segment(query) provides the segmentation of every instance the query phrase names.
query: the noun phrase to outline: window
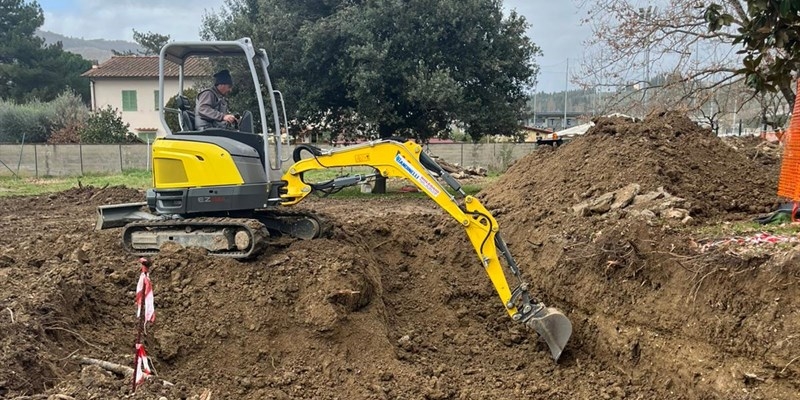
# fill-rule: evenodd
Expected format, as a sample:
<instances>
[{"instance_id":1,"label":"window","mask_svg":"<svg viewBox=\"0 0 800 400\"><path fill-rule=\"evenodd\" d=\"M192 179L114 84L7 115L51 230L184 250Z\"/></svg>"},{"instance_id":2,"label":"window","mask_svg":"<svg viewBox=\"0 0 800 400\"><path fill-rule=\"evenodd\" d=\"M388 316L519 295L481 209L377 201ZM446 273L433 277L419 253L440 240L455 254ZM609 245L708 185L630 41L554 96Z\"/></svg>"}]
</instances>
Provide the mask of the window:
<instances>
[{"instance_id":1,"label":"window","mask_svg":"<svg viewBox=\"0 0 800 400\"><path fill-rule=\"evenodd\" d=\"M137 104L137 92L134 90L122 90L122 111L138 111Z\"/></svg>"},{"instance_id":2,"label":"window","mask_svg":"<svg viewBox=\"0 0 800 400\"><path fill-rule=\"evenodd\" d=\"M154 90L154 110L159 110L159 90Z\"/></svg>"}]
</instances>

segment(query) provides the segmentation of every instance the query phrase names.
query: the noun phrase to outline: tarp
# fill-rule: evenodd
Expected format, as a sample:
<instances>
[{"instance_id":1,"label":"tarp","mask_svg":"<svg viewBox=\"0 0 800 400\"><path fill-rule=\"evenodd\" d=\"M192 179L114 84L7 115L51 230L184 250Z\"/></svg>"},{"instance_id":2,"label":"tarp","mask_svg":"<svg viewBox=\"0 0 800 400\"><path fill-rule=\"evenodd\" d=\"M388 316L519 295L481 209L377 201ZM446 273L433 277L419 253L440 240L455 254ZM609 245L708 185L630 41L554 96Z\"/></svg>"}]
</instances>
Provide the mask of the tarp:
<instances>
[{"instance_id":1,"label":"tarp","mask_svg":"<svg viewBox=\"0 0 800 400\"><path fill-rule=\"evenodd\" d=\"M583 124L555 132L561 137L569 137L581 135L585 134L589 129L595 125L594 122L590 122Z\"/></svg>"}]
</instances>

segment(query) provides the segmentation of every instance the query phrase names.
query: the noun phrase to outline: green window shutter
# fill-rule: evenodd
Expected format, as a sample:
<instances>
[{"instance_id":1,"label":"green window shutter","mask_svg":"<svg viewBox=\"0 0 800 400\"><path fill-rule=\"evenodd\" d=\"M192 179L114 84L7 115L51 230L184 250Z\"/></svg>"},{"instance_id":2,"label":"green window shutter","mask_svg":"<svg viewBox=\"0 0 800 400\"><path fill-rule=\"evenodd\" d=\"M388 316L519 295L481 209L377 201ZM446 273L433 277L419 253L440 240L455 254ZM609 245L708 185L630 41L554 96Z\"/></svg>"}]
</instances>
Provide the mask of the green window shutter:
<instances>
[{"instance_id":1,"label":"green window shutter","mask_svg":"<svg viewBox=\"0 0 800 400\"><path fill-rule=\"evenodd\" d=\"M154 110L159 110L159 90L154 90Z\"/></svg>"},{"instance_id":2,"label":"green window shutter","mask_svg":"<svg viewBox=\"0 0 800 400\"><path fill-rule=\"evenodd\" d=\"M137 92L134 90L122 90L122 105L123 111L138 111L137 102Z\"/></svg>"}]
</instances>

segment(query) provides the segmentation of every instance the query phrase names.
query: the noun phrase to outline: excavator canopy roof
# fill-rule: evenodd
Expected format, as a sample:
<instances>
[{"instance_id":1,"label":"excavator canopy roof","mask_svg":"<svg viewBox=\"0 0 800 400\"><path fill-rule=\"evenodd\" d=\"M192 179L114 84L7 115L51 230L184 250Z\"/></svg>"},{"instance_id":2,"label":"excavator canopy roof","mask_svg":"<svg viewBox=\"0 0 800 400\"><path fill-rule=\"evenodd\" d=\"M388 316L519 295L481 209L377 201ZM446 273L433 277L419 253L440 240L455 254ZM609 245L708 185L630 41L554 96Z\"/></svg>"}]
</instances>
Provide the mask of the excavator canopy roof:
<instances>
[{"instance_id":1,"label":"excavator canopy roof","mask_svg":"<svg viewBox=\"0 0 800 400\"><path fill-rule=\"evenodd\" d=\"M251 39L247 38L244 38L232 41L187 41L167 43L161 50L161 56L166 59L180 65L189 57L238 57L245 56L252 58L257 53L253 47Z\"/></svg>"}]
</instances>

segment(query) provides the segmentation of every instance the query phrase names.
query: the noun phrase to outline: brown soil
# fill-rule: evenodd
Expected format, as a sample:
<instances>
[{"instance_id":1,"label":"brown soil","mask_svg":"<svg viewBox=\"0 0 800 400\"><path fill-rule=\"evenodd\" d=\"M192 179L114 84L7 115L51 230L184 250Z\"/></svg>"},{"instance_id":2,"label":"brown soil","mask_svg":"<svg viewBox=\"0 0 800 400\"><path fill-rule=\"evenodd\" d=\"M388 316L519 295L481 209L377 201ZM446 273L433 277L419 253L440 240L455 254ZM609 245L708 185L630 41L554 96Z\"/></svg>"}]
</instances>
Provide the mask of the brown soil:
<instances>
[{"instance_id":1,"label":"brown soil","mask_svg":"<svg viewBox=\"0 0 800 400\"><path fill-rule=\"evenodd\" d=\"M407 194L355 199L311 199L298 206L324 212L336 225L332 236L321 240L282 242L254 261L244 262L207 257L203 251L166 246L152 261L157 320L145 342L160 378L176 385L151 381L131 395L128 380L94 366L80 366L75 357L89 357L131 366L135 327L133 297L138 271L136 258L122 253L117 230L93 231L95 206L141 200L144 193L124 188L77 188L50 196L0 198L0 364L0 398L149 399L196 399L209 390L213 399L493 399L523 397L545 399L603 398L610 399L794 399L800 390L800 307L800 248L778 247L751 257L723 251L699 252L694 243L707 235L707 228L750 218L775 208L779 158L753 140L723 141L677 115L661 115L638 124L621 120L600 121L590 133L555 150L539 150L525 157L478 197L496 214L502 232L536 295L569 315L576 331L558 365L535 334L509 319L460 228L430 200ZM572 206L635 183L643 194L659 189L681 198L690 218L679 219L634 213L632 205L578 217Z\"/></svg>"}]
</instances>

